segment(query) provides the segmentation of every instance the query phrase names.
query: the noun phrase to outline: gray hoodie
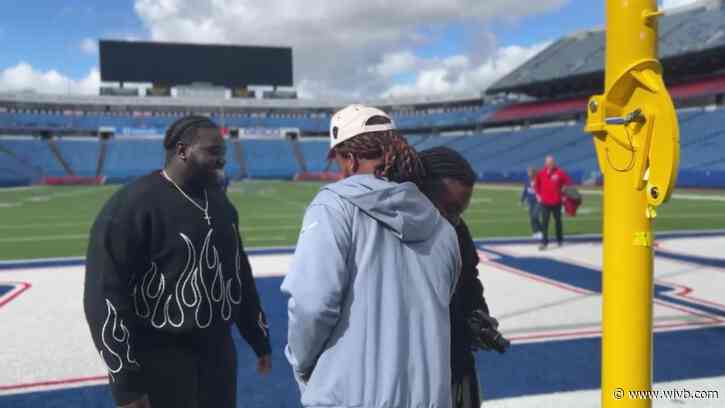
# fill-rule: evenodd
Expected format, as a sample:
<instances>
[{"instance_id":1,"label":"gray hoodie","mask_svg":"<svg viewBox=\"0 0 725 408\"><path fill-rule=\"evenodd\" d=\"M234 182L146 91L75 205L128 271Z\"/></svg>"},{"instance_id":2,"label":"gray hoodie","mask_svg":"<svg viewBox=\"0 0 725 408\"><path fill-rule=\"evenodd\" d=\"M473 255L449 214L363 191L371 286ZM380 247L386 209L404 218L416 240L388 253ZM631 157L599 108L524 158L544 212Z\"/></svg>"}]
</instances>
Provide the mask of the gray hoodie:
<instances>
[{"instance_id":1,"label":"gray hoodie","mask_svg":"<svg viewBox=\"0 0 725 408\"><path fill-rule=\"evenodd\" d=\"M449 304L460 269L460 252L455 231L413 183L396 184L370 175L357 175L323 188L307 209L291 269L282 285L282 290L289 298L288 308L289 318L288 344L285 352L299 383L304 407L409 408L446 408L451 406L450 339Z\"/></svg>"}]
</instances>

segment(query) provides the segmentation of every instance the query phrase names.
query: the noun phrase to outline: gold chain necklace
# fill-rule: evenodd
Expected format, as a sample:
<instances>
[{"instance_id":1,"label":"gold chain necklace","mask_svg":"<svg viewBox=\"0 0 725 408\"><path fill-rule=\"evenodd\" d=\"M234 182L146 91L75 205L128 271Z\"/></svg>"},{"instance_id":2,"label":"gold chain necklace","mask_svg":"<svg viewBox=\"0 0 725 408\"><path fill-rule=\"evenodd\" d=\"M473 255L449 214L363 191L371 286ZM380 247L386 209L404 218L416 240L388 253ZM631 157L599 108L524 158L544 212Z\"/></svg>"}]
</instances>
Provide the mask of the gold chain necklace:
<instances>
[{"instance_id":1,"label":"gold chain necklace","mask_svg":"<svg viewBox=\"0 0 725 408\"><path fill-rule=\"evenodd\" d=\"M161 171L163 177L173 184L176 189L190 202L196 207L204 213L204 218L207 222L210 227L211 225L211 218L208 212L208 201L207 192L204 188L204 200L205 204L204 207L201 206L195 201L186 194L171 178L164 170Z\"/></svg>"}]
</instances>

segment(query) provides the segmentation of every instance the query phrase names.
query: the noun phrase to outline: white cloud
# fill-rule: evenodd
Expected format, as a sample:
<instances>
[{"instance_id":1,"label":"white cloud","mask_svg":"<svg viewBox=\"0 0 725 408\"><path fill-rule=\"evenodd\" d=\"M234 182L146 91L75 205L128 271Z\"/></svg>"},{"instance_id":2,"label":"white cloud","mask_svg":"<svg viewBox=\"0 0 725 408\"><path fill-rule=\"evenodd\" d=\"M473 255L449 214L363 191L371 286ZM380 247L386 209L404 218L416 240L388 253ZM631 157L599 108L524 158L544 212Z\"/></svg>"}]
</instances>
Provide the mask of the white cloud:
<instances>
[{"instance_id":1,"label":"white cloud","mask_svg":"<svg viewBox=\"0 0 725 408\"><path fill-rule=\"evenodd\" d=\"M351 98L480 91L541 49L541 45L530 47L497 47L495 37L486 27L492 19L513 19L553 10L570 0L539 0L535 2L512 2L508 0L417 0L375 1L341 0L333 2L322 0L267 0L263 1L239 0L135 0L134 8L153 40L163 41L257 45L285 45L293 47L295 86L302 97L323 98L333 96ZM0 90L34 89L40 92L96 94L100 85L100 76L97 68L92 69L82 80L69 78L54 70L42 71L22 62L0 72ZM458 44L456 55L433 58L422 58L413 51L450 40L444 38L446 28L453 25L465 27L465 44ZM86 37L79 45L81 52L97 56L98 46L95 40ZM135 34L119 33L112 38L139 39ZM409 80L400 84L402 77Z\"/></svg>"},{"instance_id":2,"label":"white cloud","mask_svg":"<svg viewBox=\"0 0 725 408\"><path fill-rule=\"evenodd\" d=\"M459 55L440 60L420 60L419 64L423 66L417 75L414 83L394 85L384 92L384 96L391 97L409 96L421 94L459 93L485 89L495 81L508 73L539 52L549 45L548 41L528 47L512 46L499 48L488 58L478 63L473 63L466 55Z\"/></svg>"},{"instance_id":3,"label":"white cloud","mask_svg":"<svg viewBox=\"0 0 725 408\"><path fill-rule=\"evenodd\" d=\"M97 94L100 84L100 74L98 69L94 68L83 78L79 80L72 79L65 76L54 70L43 71L33 68L29 63L21 62L16 65L0 71L0 91L13 91L34 90L38 92L44 93L65 94L63 93Z\"/></svg>"},{"instance_id":4,"label":"white cloud","mask_svg":"<svg viewBox=\"0 0 725 408\"><path fill-rule=\"evenodd\" d=\"M447 62L440 61L445 74L421 71L417 77L430 83L430 88L443 88L445 83L451 83L450 74L459 78L466 69L477 69L496 47L490 42L491 35L486 28L489 21L496 18L514 18L537 14L559 8L569 0L538 0L534 2L513 2L509 0L400 0L393 1L323 0L273 0L257 1L225 0L135 0L135 10L153 40L204 43L221 43L255 45L284 45L293 47L295 84L301 96L343 96L351 98L362 96L378 96L389 91L394 77L400 74L415 74L420 60L411 50L429 46L441 38L446 27L452 25L466 26L469 37L477 39L466 45L469 49ZM480 45L478 39L485 39L485 48Z\"/></svg>"},{"instance_id":5,"label":"white cloud","mask_svg":"<svg viewBox=\"0 0 725 408\"><path fill-rule=\"evenodd\" d=\"M699 0L661 0L661 8L664 9L670 9L685 6L690 5L697 2Z\"/></svg>"},{"instance_id":6,"label":"white cloud","mask_svg":"<svg viewBox=\"0 0 725 408\"><path fill-rule=\"evenodd\" d=\"M89 38L85 38L81 41L80 46L80 48L83 53L90 55L96 55L98 52L98 44L96 40Z\"/></svg>"},{"instance_id":7,"label":"white cloud","mask_svg":"<svg viewBox=\"0 0 725 408\"><path fill-rule=\"evenodd\" d=\"M402 52L389 53L384 55L381 62L375 66L371 68L372 72L376 73L386 78L392 77L409 71L415 67L418 59L412 51L400 51Z\"/></svg>"}]
</instances>

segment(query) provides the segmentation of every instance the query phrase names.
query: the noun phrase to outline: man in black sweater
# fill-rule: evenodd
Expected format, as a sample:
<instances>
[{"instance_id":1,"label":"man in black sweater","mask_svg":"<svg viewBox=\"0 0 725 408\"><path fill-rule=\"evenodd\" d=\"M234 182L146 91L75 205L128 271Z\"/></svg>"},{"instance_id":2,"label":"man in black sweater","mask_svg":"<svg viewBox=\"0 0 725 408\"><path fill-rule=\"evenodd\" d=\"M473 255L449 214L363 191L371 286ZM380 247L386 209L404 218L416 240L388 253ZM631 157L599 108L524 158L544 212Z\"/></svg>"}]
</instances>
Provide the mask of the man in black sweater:
<instances>
[{"instance_id":1,"label":"man in black sweater","mask_svg":"<svg viewBox=\"0 0 725 408\"><path fill-rule=\"evenodd\" d=\"M489 317L489 310L483 295L483 287L478 277L478 269L479 259L477 249L467 226L461 217L469 204L476 179L476 175L467 160L457 152L445 147L437 147L420 152L419 156L423 163L426 171L426 177L420 188L425 194L456 229L460 248L462 263L461 273L450 306L451 332L451 351L453 408L480 408L481 401L473 351L476 347L475 334L471 332L468 322L477 312Z\"/></svg>"},{"instance_id":2,"label":"man in black sweater","mask_svg":"<svg viewBox=\"0 0 725 408\"><path fill-rule=\"evenodd\" d=\"M258 357L258 371L265 375L271 368L269 334L248 261L238 231L238 214L219 186L217 177L225 162L225 145L218 127L206 117L189 116L175 122L165 134L166 163L164 169L140 178L119 190L105 205L92 227L87 255L84 295L84 310L96 348L108 368L111 391L117 405L126 408L191 408L212 407L231 408L236 406L236 353L229 326L233 321Z\"/></svg>"}]
</instances>

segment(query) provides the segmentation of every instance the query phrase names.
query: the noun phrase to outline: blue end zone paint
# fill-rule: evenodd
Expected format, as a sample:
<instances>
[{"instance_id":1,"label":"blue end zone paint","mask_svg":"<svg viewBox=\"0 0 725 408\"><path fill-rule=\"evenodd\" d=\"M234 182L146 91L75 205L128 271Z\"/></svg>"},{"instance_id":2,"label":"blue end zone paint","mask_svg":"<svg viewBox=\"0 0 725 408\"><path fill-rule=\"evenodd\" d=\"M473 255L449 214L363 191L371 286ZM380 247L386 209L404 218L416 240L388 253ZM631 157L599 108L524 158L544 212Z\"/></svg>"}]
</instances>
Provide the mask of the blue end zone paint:
<instances>
[{"instance_id":1,"label":"blue end zone paint","mask_svg":"<svg viewBox=\"0 0 725 408\"><path fill-rule=\"evenodd\" d=\"M485 400L537 394L600 388L601 350L600 338L572 340L514 345L507 354L501 355L490 353L479 353L477 357L479 376ZM725 366L720 362L725 361L725 348L721 346L725 338L725 327L658 333L654 337L654 382L662 382L721 376L725 375Z\"/></svg>"},{"instance_id":2,"label":"blue end zone paint","mask_svg":"<svg viewBox=\"0 0 725 408\"><path fill-rule=\"evenodd\" d=\"M4 270L8 270L32 268L59 267L68 266L77 266L85 264L85 258L75 257L73 258L61 258L45 259L33 260L11 261L0 261L0 271Z\"/></svg>"},{"instance_id":3,"label":"blue end zone paint","mask_svg":"<svg viewBox=\"0 0 725 408\"><path fill-rule=\"evenodd\" d=\"M108 386L102 385L77 388L60 390L22 394L0 397L0 407L5 408L52 408L81 407L106 408L114 406Z\"/></svg>"},{"instance_id":4,"label":"blue end zone paint","mask_svg":"<svg viewBox=\"0 0 725 408\"><path fill-rule=\"evenodd\" d=\"M702 266L707 267L712 267L721 268L725 269L725 259L711 258L699 256L672 253L664 251L657 251L656 254L659 257L679 261L685 262Z\"/></svg>"},{"instance_id":5,"label":"blue end zone paint","mask_svg":"<svg viewBox=\"0 0 725 408\"><path fill-rule=\"evenodd\" d=\"M12 285L4 285L0 284L0 298L11 291L16 287Z\"/></svg>"},{"instance_id":6,"label":"blue end zone paint","mask_svg":"<svg viewBox=\"0 0 725 408\"><path fill-rule=\"evenodd\" d=\"M481 386L486 400L528 395L599 388L600 379L600 339L582 339L514 345L507 354L478 353L477 358ZM255 280L271 326L273 354L273 373L265 378L260 378L254 370L256 357L235 331L235 339L238 349L239 374L238 381L238 406L246 408L283 408L299 406L299 393L282 351L285 343L287 328L286 300L280 292L281 278L266 278ZM659 382L725 375L725 346L725 327L660 333L654 335L654 381ZM91 386L73 389L23 394L0 397L0 407L29 408L66 407L110 407L112 402L106 386Z\"/></svg>"},{"instance_id":7,"label":"blue end zone paint","mask_svg":"<svg viewBox=\"0 0 725 408\"><path fill-rule=\"evenodd\" d=\"M476 356L484 399L493 399L599 388L600 379L600 338L591 338L515 345L507 354L480 353ZM239 373L238 380L238 407L256 408L299 407L299 393L283 354L287 328L286 300L279 291L282 278L266 278L255 280L271 327L274 371L268 378L260 378L254 370L256 358L236 332L234 337L238 348ZM654 334L654 382L660 382L720 376L725 375L725 346L725 327L658 333ZM594 292L601 292L601 273L597 270L546 258L506 256L495 251L483 249L500 257L494 261L534 274ZM43 392L36 392L0 397L0 407L33 408L62 407L104 407L113 406L107 386L102 385ZM687 306L708 313L722 316L724 311L670 297L671 288L663 285L655 285L655 296L662 300ZM82 265L83 259L44 260L22 263L0 263L0 269L47 266ZM657 255L713 267L714 259L659 253ZM248 250L249 255L290 254L291 248ZM484 243L531 243L531 240L497 240ZM581 237L580 242L598 242L598 238ZM0 296L7 292L1 292L7 286L0 286ZM710 236L722 236L721 231Z\"/></svg>"},{"instance_id":8,"label":"blue end zone paint","mask_svg":"<svg viewBox=\"0 0 725 408\"><path fill-rule=\"evenodd\" d=\"M489 261L514 268L575 287L598 293L602 292L602 275L600 270L563 262L552 258L517 256L510 256L489 248L480 248L485 252L497 256ZM676 289L663 284L654 284L654 297L659 300L691 308L714 316L725 317L725 310L677 298L671 296ZM709 260L713 259L703 258Z\"/></svg>"}]
</instances>

